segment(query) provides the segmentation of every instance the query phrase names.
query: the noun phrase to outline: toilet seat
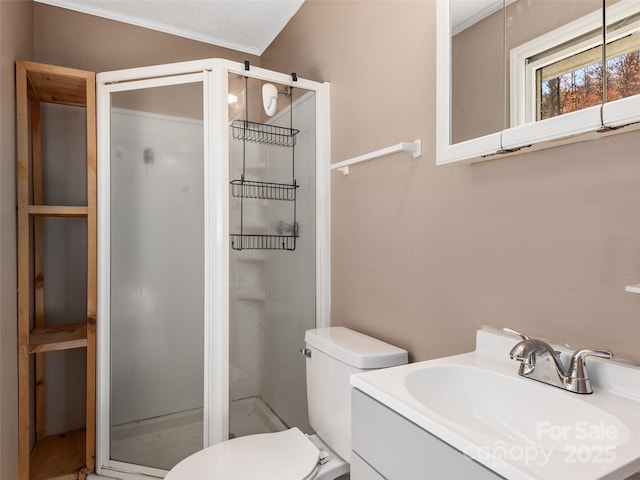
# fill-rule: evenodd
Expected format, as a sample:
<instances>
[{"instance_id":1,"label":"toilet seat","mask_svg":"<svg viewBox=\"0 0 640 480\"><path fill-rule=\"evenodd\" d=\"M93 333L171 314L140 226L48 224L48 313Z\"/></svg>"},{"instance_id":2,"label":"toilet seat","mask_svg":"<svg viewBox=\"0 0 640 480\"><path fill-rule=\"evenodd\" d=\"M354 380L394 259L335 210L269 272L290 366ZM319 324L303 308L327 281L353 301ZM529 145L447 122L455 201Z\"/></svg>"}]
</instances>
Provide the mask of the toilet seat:
<instances>
[{"instance_id":1,"label":"toilet seat","mask_svg":"<svg viewBox=\"0 0 640 480\"><path fill-rule=\"evenodd\" d=\"M315 473L319 458L319 449L296 427L280 432L245 436L215 444L188 457L176 465L166 476L164 480L180 480L207 479L224 480L228 479L239 480L306 480L312 478Z\"/></svg>"}]
</instances>

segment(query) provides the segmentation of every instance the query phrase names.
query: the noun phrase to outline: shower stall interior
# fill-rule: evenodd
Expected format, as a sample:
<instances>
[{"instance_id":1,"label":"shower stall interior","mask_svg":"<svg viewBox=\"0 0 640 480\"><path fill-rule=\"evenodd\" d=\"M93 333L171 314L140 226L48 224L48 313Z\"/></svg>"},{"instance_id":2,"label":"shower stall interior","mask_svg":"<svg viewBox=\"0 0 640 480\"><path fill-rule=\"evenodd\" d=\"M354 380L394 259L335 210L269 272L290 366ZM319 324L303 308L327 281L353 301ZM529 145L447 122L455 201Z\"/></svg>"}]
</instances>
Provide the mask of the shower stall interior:
<instances>
[{"instance_id":1,"label":"shower stall interior","mask_svg":"<svg viewBox=\"0 0 640 480\"><path fill-rule=\"evenodd\" d=\"M306 408L305 363L300 353L306 329L329 325L328 85L229 61L213 59L98 74L99 295L98 424L97 473L120 479L161 477L180 460L204 447L234 437L295 427L310 433ZM262 88L271 96L263 101Z\"/></svg>"}]
</instances>

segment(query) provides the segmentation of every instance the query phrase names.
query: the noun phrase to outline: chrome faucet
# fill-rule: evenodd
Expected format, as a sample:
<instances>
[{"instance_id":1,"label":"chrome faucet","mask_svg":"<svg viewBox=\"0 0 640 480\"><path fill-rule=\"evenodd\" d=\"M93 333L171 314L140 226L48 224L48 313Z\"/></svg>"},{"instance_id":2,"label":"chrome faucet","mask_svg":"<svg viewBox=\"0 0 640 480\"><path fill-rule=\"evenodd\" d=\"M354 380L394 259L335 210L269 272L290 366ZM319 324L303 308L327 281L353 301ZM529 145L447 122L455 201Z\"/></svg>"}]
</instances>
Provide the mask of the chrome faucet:
<instances>
[{"instance_id":1,"label":"chrome faucet","mask_svg":"<svg viewBox=\"0 0 640 480\"><path fill-rule=\"evenodd\" d=\"M569 367L565 368L560 359L560 352L556 351L547 343L541 340L533 338L509 328L504 328L503 332L518 336L523 339L513 347L510 353L510 358L521 362L519 374L524 377L533 379L574 393L589 394L593 392L586 368L585 361L586 356L596 356L602 358L610 359L614 356L611 351L605 350L581 349L574 352L571 357Z\"/></svg>"}]
</instances>

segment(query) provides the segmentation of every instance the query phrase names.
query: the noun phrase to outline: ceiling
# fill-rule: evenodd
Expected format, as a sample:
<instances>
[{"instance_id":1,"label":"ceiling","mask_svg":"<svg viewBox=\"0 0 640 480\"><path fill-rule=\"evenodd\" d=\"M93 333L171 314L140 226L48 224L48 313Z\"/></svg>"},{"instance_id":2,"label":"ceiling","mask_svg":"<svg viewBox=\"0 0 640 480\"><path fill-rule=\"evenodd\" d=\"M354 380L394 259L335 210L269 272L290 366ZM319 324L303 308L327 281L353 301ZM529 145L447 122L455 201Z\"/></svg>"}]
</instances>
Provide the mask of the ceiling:
<instances>
[{"instance_id":1,"label":"ceiling","mask_svg":"<svg viewBox=\"0 0 640 480\"><path fill-rule=\"evenodd\" d=\"M255 55L261 55L301 6L304 0L34 0L39 2L159 31Z\"/></svg>"},{"instance_id":2,"label":"ceiling","mask_svg":"<svg viewBox=\"0 0 640 480\"><path fill-rule=\"evenodd\" d=\"M517 0L451 0L451 11L450 9L452 35L455 35L495 12L515 2Z\"/></svg>"}]
</instances>

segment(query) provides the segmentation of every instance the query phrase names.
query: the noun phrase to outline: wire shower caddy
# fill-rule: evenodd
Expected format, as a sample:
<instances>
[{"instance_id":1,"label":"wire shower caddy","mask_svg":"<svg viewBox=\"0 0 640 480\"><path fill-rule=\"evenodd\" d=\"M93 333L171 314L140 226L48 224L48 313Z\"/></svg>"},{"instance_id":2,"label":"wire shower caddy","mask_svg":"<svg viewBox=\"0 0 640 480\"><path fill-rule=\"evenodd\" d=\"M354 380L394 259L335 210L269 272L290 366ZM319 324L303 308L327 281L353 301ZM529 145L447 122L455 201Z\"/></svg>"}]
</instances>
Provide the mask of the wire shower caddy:
<instances>
[{"instance_id":1,"label":"wire shower caddy","mask_svg":"<svg viewBox=\"0 0 640 480\"><path fill-rule=\"evenodd\" d=\"M295 178L295 152L296 136L300 131L293 128L293 87L289 87L288 92L290 99L290 127L282 127L248 121L248 77L245 77L245 120L234 120L230 126L233 139L243 142L243 153L241 178L230 181L232 197L240 198L240 233L230 233L231 246L234 250L257 249L280 250L294 251L296 247L296 241L298 237L296 217L296 192L299 187ZM244 218L244 199L251 199L284 201L293 202L293 227L290 235L282 234L277 235L246 233ZM246 179L246 172L247 142L271 146L291 148L292 178L291 183L277 183ZM297 80L296 73L292 74L293 81ZM245 70L249 69L248 62L245 62Z\"/></svg>"},{"instance_id":2,"label":"wire shower caddy","mask_svg":"<svg viewBox=\"0 0 640 480\"><path fill-rule=\"evenodd\" d=\"M296 136L300 131L292 128L257 123L246 120L234 120L231 124L233 139L238 140L245 141L274 146L290 147L294 147L296 142Z\"/></svg>"}]
</instances>

